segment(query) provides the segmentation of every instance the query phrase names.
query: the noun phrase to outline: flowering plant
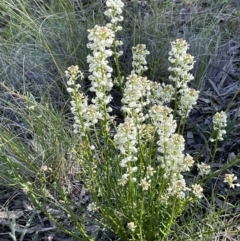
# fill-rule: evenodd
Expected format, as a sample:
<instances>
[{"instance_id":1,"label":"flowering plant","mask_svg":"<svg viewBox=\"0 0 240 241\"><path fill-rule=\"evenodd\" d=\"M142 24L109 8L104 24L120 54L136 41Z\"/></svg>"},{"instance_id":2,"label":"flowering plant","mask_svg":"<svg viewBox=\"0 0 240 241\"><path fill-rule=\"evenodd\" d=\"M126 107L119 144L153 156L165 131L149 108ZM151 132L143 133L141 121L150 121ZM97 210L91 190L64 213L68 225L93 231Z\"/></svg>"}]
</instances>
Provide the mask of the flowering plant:
<instances>
[{"instance_id":1,"label":"flowering plant","mask_svg":"<svg viewBox=\"0 0 240 241\"><path fill-rule=\"evenodd\" d=\"M121 15L123 4L120 0L110 0L106 2L108 9L105 13L112 21L104 27L96 26L89 32L89 41L88 47L92 50L92 54L87 57L92 85L91 90L95 95L90 101L80 90L81 86L77 82L78 77L83 78L83 73L75 66L70 66L66 72L68 91L72 97L71 110L74 116L74 132L78 134L80 143L79 157L83 164L84 180L86 185L94 199L94 203L90 204L88 210L101 213L102 221L107 227L124 240L163 240L170 231L175 220L189 203L202 197L202 188L197 183L187 187L183 173L190 170L193 164L192 156L184 154L184 139L180 134L176 133L177 125L175 118L177 114L181 115L183 120L187 117L198 96L198 92L188 87L187 83L194 78L189 72L193 66L193 57L187 53L188 45L184 40L179 39L172 43L169 60L175 66L168 69L174 73L170 78L175 86L153 82L141 76L147 68L146 56L149 52L143 44L133 47L133 70L124 83L118 83L122 92L122 110L124 117L123 123L116 123L111 115L112 109L109 105L113 98L110 93L113 86L112 74L112 68L109 64L108 58L114 54L116 64L119 54L116 47L122 43L116 40L116 32L122 28L116 25L123 19ZM168 105L174 100L175 106L173 111ZM125 79L121 75L118 81Z\"/></svg>"},{"instance_id":2,"label":"flowering plant","mask_svg":"<svg viewBox=\"0 0 240 241\"><path fill-rule=\"evenodd\" d=\"M122 53L117 51L117 46L123 43L116 39L116 32L122 29L117 24L123 20L122 13L123 3L119 0L106 0L107 9L104 13L111 21L103 27L96 25L89 33L89 42L88 47L93 53L86 58L89 65L89 79L92 85L90 90L95 95L90 99L81 91L81 87L76 80L85 78L77 66L70 66L66 72L68 91L71 97L71 110L74 116L74 132L78 134L80 144L75 148L82 166L82 177L87 188L93 196L94 202L88 206L88 212L99 213L101 217L100 223L112 231L123 240L163 240L169 233L178 216L182 213L187 206L202 197L202 187L198 184L187 185L184 175L194 164L193 158L189 155L184 153L185 144L182 134L184 130L185 122L198 97L198 91L188 86L193 77L190 71L193 67L194 57L187 53L188 45L184 39L178 39L171 43L172 47L169 53L169 60L172 66L168 70L174 73L169 77L173 84L166 85L151 81L141 75L147 70L146 57L149 53L143 43L132 48L133 55L132 70L129 76L123 78L119 69L118 58ZM111 104L114 98L110 93L115 83L120 88L123 118L122 123L117 123L112 115L112 109ZM217 138L221 139L224 132L221 128L225 126L224 120L218 121L217 115L214 120L217 124L216 129L218 133ZM112 74L113 70L108 59L113 55L117 69L117 79L113 79ZM201 175L208 174L210 170L208 166L203 164L197 164ZM180 121L176 122L176 116Z\"/></svg>"}]
</instances>

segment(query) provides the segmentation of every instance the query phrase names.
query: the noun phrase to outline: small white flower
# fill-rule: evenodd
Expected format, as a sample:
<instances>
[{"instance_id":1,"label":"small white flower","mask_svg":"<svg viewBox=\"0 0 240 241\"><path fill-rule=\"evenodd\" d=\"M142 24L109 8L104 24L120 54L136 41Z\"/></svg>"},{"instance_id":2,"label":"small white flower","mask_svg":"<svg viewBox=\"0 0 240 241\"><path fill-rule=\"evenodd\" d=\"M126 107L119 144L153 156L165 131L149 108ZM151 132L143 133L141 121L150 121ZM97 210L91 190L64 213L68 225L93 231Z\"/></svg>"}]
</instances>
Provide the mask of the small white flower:
<instances>
[{"instance_id":1,"label":"small white flower","mask_svg":"<svg viewBox=\"0 0 240 241\"><path fill-rule=\"evenodd\" d=\"M88 205L87 210L90 212L94 212L98 210L98 208L95 202L92 202L92 203Z\"/></svg>"},{"instance_id":2,"label":"small white flower","mask_svg":"<svg viewBox=\"0 0 240 241\"><path fill-rule=\"evenodd\" d=\"M171 42L172 47L170 53L169 51L169 56L168 60L173 64L173 67L170 67L169 70L174 72L174 73L176 77L170 76L170 79L175 82L177 82L177 86L179 89L182 85L185 86L187 85L185 84L193 79L193 77L189 72L193 67L194 61L194 57L187 53L189 46L185 40L181 39L177 39L176 41Z\"/></svg>"},{"instance_id":3,"label":"small white flower","mask_svg":"<svg viewBox=\"0 0 240 241\"><path fill-rule=\"evenodd\" d=\"M131 178L132 182L136 182L138 180L134 177Z\"/></svg>"},{"instance_id":4,"label":"small white flower","mask_svg":"<svg viewBox=\"0 0 240 241\"><path fill-rule=\"evenodd\" d=\"M122 186L125 186L126 182L127 184L129 174L123 174L121 179L118 179L118 184Z\"/></svg>"},{"instance_id":5,"label":"small white flower","mask_svg":"<svg viewBox=\"0 0 240 241\"><path fill-rule=\"evenodd\" d=\"M213 120L214 125L214 129L222 129L222 128L227 126L227 116L225 112L221 111L222 112L218 112L214 115Z\"/></svg>"},{"instance_id":6,"label":"small white flower","mask_svg":"<svg viewBox=\"0 0 240 241\"><path fill-rule=\"evenodd\" d=\"M115 27L115 31L118 31L117 24L119 22L123 21L123 16L121 15L122 13L122 8L124 7L124 3L120 0L107 0L106 2L106 6L109 8L104 12L104 16L105 15L111 19L111 24L108 24L108 27L112 27L113 24Z\"/></svg>"},{"instance_id":7,"label":"small white flower","mask_svg":"<svg viewBox=\"0 0 240 241\"><path fill-rule=\"evenodd\" d=\"M67 85L69 85L70 86L74 84L74 81L70 78L68 82L67 80Z\"/></svg>"},{"instance_id":8,"label":"small white flower","mask_svg":"<svg viewBox=\"0 0 240 241\"><path fill-rule=\"evenodd\" d=\"M49 170L49 167L46 165L42 165L40 169L41 172L45 172Z\"/></svg>"},{"instance_id":9,"label":"small white flower","mask_svg":"<svg viewBox=\"0 0 240 241\"><path fill-rule=\"evenodd\" d=\"M227 125L227 116L225 112L221 111L222 112L217 112L213 117L213 129L218 131L217 138L217 140L223 140L223 135L226 134L226 130L224 129Z\"/></svg>"},{"instance_id":10,"label":"small white flower","mask_svg":"<svg viewBox=\"0 0 240 241\"><path fill-rule=\"evenodd\" d=\"M132 65L133 69L131 73L132 74L136 74L140 75L149 68L146 67L147 62L145 58L147 57L145 56L149 54L149 51L146 50L146 45L144 44L139 44L135 47L132 47L133 59Z\"/></svg>"},{"instance_id":11,"label":"small white flower","mask_svg":"<svg viewBox=\"0 0 240 241\"><path fill-rule=\"evenodd\" d=\"M32 105L33 106L29 106L28 109L30 110L34 110L36 106Z\"/></svg>"},{"instance_id":12,"label":"small white flower","mask_svg":"<svg viewBox=\"0 0 240 241\"><path fill-rule=\"evenodd\" d=\"M136 167L132 167L131 170L132 173L137 172L138 168L139 167L134 166Z\"/></svg>"},{"instance_id":13,"label":"small white flower","mask_svg":"<svg viewBox=\"0 0 240 241\"><path fill-rule=\"evenodd\" d=\"M197 166L199 170L199 175L203 176L209 174L209 173L211 170L211 166L206 164L202 162L203 163L197 164Z\"/></svg>"},{"instance_id":14,"label":"small white flower","mask_svg":"<svg viewBox=\"0 0 240 241\"><path fill-rule=\"evenodd\" d=\"M203 192L203 188L198 184L193 184L192 187L192 191L195 196L200 199L201 198L203 197L203 193L201 192Z\"/></svg>"},{"instance_id":15,"label":"small white flower","mask_svg":"<svg viewBox=\"0 0 240 241\"><path fill-rule=\"evenodd\" d=\"M153 167L149 166L147 167L146 176L147 180L148 179L155 174L153 173L157 173L156 172Z\"/></svg>"},{"instance_id":16,"label":"small white flower","mask_svg":"<svg viewBox=\"0 0 240 241\"><path fill-rule=\"evenodd\" d=\"M147 180L146 177L142 179L140 184L138 185L142 186L142 189L146 191L149 189L151 182L151 180Z\"/></svg>"},{"instance_id":17,"label":"small white flower","mask_svg":"<svg viewBox=\"0 0 240 241\"><path fill-rule=\"evenodd\" d=\"M133 223L135 222L131 222L127 224L127 227L133 232L134 232L137 226Z\"/></svg>"},{"instance_id":18,"label":"small white flower","mask_svg":"<svg viewBox=\"0 0 240 241\"><path fill-rule=\"evenodd\" d=\"M183 164L182 172L183 171L190 171L190 167L192 167L194 163L193 157L188 154L184 157Z\"/></svg>"},{"instance_id":19,"label":"small white flower","mask_svg":"<svg viewBox=\"0 0 240 241\"><path fill-rule=\"evenodd\" d=\"M179 111L178 111L180 115L187 117L189 114L194 104L195 105L197 103L197 99L198 99L199 92L192 88L184 87L181 91L181 97L179 105Z\"/></svg>"},{"instance_id":20,"label":"small white flower","mask_svg":"<svg viewBox=\"0 0 240 241\"><path fill-rule=\"evenodd\" d=\"M73 88L69 88L71 87L67 88L67 91L70 93L74 92Z\"/></svg>"},{"instance_id":21,"label":"small white flower","mask_svg":"<svg viewBox=\"0 0 240 241\"><path fill-rule=\"evenodd\" d=\"M224 182L225 182L226 184L227 182L231 189L232 188L239 187L240 185L239 183L232 183L237 180L237 177L233 174L225 174Z\"/></svg>"}]
</instances>

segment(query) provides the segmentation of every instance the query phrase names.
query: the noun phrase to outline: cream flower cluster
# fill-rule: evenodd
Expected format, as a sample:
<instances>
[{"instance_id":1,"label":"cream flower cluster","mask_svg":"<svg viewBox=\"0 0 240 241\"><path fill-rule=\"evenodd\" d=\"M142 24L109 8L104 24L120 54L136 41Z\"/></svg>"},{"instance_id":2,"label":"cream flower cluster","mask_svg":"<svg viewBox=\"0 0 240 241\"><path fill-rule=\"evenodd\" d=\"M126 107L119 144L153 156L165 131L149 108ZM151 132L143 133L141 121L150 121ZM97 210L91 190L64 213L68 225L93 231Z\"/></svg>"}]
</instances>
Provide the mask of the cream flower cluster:
<instances>
[{"instance_id":1,"label":"cream flower cluster","mask_svg":"<svg viewBox=\"0 0 240 241\"><path fill-rule=\"evenodd\" d=\"M121 167L126 168L126 172L122 175L122 178L118 180L120 185L124 186L127 182L129 180L135 181L134 172L136 172L137 168L133 162L136 162L138 159L138 149L139 141L144 143L149 140L150 137L153 130L150 126L145 124L149 116L147 112L146 107L151 103L150 99L151 93L151 83L146 77L142 77L133 73L125 79L127 79L124 90L122 101L123 105L121 109L126 115L124 123L119 125L117 129L117 132L114 137L114 142L116 146L120 151L120 158L122 158L120 165ZM150 186L151 182L150 177L156 172L149 165L146 177L142 178L139 185L141 186L143 190L147 190Z\"/></svg>"},{"instance_id":2,"label":"cream flower cluster","mask_svg":"<svg viewBox=\"0 0 240 241\"><path fill-rule=\"evenodd\" d=\"M74 132L84 136L85 134L85 130L91 126L97 124L99 120L109 120L111 115L107 114L112 111L111 107L106 107L112 99L112 96L108 94L111 90L113 86L113 82L111 76L113 70L109 64L108 58L112 56L113 52L111 49L114 43L119 46L122 42L114 40L116 31L121 30L116 25L117 22L122 20L122 16L121 16L123 4L120 0L108 0L106 3L109 8L105 13L107 15L112 19L113 24L109 24L106 26L101 26L95 25L93 29L88 30L89 34L88 36L89 42L86 46L92 50L92 55L87 55L87 61L89 65L89 70L90 74L88 78L91 80L91 86L90 91L95 92L95 97L91 99L92 104L89 104L88 98L83 94L77 92L81 86L76 82L79 77L83 79L83 73L78 68L78 66L73 66L69 67L65 74L68 80L67 83L67 90L70 94L72 98L71 105L71 110L74 115Z\"/></svg>"},{"instance_id":3,"label":"cream flower cluster","mask_svg":"<svg viewBox=\"0 0 240 241\"><path fill-rule=\"evenodd\" d=\"M133 156L132 155L137 153L137 148L135 147L137 142L137 128L135 124L132 120L133 119L125 120L125 121L126 122L119 124L117 133L116 133L114 137L114 141L120 151L122 155L128 155L128 158L122 160L121 165L123 167L125 167L127 162L135 160L135 158L129 158Z\"/></svg>"},{"instance_id":4,"label":"cream flower cluster","mask_svg":"<svg viewBox=\"0 0 240 241\"><path fill-rule=\"evenodd\" d=\"M124 7L124 3L122 1L118 0L107 0L106 2L106 6L109 8L103 13L107 16L111 18L111 23L113 24L117 24L115 23L119 22L123 21L123 16L121 15L122 13L122 8Z\"/></svg>"},{"instance_id":5,"label":"cream flower cluster","mask_svg":"<svg viewBox=\"0 0 240 241\"><path fill-rule=\"evenodd\" d=\"M127 224L127 228L128 227L130 231L134 232L137 226L133 223L135 222L131 222Z\"/></svg>"},{"instance_id":6,"label":"cream flower cluster","mask_svg":"<svg viewBox=\"0 0 240 241\"><path fill-rule=\"evenodd\" d=\"M184 88L180 91L179 92L181 93L181 97L180 100L178 113L182 116L183 116L187 117L192 109L193 105L195 105L197 102L199 92L192 88Z\"/></svg>"},{"instance_id":7,"label":"cream flower cluster","mask_svg":"<svg viewBox=\"0 0 240 241\"><path fill-rule=\"evenodd\" d=\"M149 115L154 125L156 126L159 140L157 141L158 149L159 154L157 158L160 164L160 167L164 172L163 176L165 179L170 181L167 192L167 196L176 195L180 198L185 198L185 192L189 190L181 173L184 172L189 171L192 166L194 162L192 157L189 155L184 155L183 152L185 147L184 144L184 138L180 135L175 133L176 127L177 127L176 122L173 118L172 111L169 107L159 105L155 105L149 110Z\"/></svg>"},{"instance_id":8,"label":"cream flower cluster","mask_svg":"<svg viewBox=\"0 0 240 241\"><path fill-rule=\"evenodd\" d=\"M149 54L149 51L146 50L146 45L144 44L138 44L137 46L133 47L132 48L133 60L132 65L133 69L131 73L134 74L140 75L145 71L148 69L146 65L147 65L146 56L147 55Z\"/></svg>"},{"instance_id":9,"label":"cream flower cluster","mask_svg":"<svg viewBox=\"0 0 240 241\"><path fill-rule=\"evenodd\" d=\"M87 61L89 64L89 71L92 74L88 77L91 82L92 86L89 91L95 92L96 97L92 99L92 103L99 108L99 112L101 110L103 115L105 112L105 106L112 100L111 96L107 95L107 92L111 91L113 84L111 76L112 69L109 65L108 58L114 53L109 49L113 43L115 34L112 30L106 27L101 27L97 25L91 30L89 30L90 33L88 37L91 42L86 46L93 51L92 56L90 55L87 56ZM107 109L110 113L111 108Z\"/></svg>"},{"instance_id":10,"label":"cream flower cluster","mask_svg":"<svg viewBox=\"0 0 240 241\"><path fill-rule=\"evenodd\" d=\"M159 104L161 105L170 103L173 98L174 91L174 87L170 84L161 83L153 82L152 80L151 85L151 94L150 99L152 104Z\"/></svg>"},{"instance_id":11,"label":"cream flower cluster","mask_svg":"<svg viewBox=\"0 0 240 241\"><path fill-rule=\"evenodd\" d=\"M122 30L122 27L116 24L119 24L117 23L123 21L123 17L122 15L124 4L121 0L107 0L106 2L106 6L109 8L104 12L104 15L110 18L111 23L108 23L107 22L106 27L110 29L116 34L116 32ZM116 40L116 37L114 40L114 46L116 47L124 44L123 43L123 42L119 40ZM120 51L117 53L116 54L118 57L124 53L121 51Z\"/></svg>"},{"instance_id":12,"label":"cream flower cluster","mask_svg":"<svg viewBox=\"0 0 240 241\"><path fill-rule=\"evenodd\" d=\"M90 212L94 212L98 210L98 208L95 202L93 202L89 204L87 208L88 211Z\"/></svg>"},{"instance_id":13,"label":"cream flower cluster","mask_svg":"<svg viewBox=\"0 0 240 241\"><path fill-rule=\"evenodd\" d=\"M122 101L122 106L121 110L126 114L125 123L118 126L117 132L114 137L114 141L121 154L123 157L120 166L127 169L125 174L123 174L121 179L119 179L119 185L125 185L130 176L133 182L137 179L133 177L133 173L137 171L137 167L136 167L131 163L137 161L137 156L138 148L137 150L139 133L140 129L143 137L149 135L142 124L148 117L148 116L144 114L144 108L149 104L150 88L150 81L146 77L142 77L132 72L132 74L125 79L127 79L124 90Z\"/></svg>"},{"instance_id":14,"label":"cream flower cluster","mask_svg":"<svg viewBox=\"0 0 240 241\"><path fill-rule=\"evenodd\" d=\"M149 111L149 116L151 119L152 124L158 129L157 131L159 135L159 140L157 143L159 147L158 151L163 153L164 151L163 145L166 143L175 131L177 126L176 122L173 118L172 111L174 111L170 108L166 106L160 105L155 105L151 107Z\"/></svg>"},{"instance_id":15,"label":"cream flower cluster","mask_svg":"<svg viewBox=\"0 0 240 241\"><path fill-rule=\"evenodd\" d=\"M125 86L122 102L123 105L121 110L129 115L134 116L139 118L142 115L143 109L146 106L150 103L149 98L151 94L150 90L151 90L150 82L146 77L142 77L135 74L131 74L127 79ZM144 121L144 116L142 116L142 121Z\"/></svg>"},{"instance_id":16,"label":"cream flower cluster","mask_svg":"<svg viewBox=\"0 0 240 241\"><path fill-rule=\"evenodd\" d=\"M89 127L98 123L98 120L103 119L103 116L101 112L99 112L97 106L92 104L90 104L89 106L87 97L82 93L78 92L81 85L76 83L76 82L78 78L79 77L83 78L83 73L79 70L78 66L70 66L66 72L65 70L65 75L68 79L67 84L68 85L67 90L70 94L72 98L70 102L71 106L71 112L73 113L74 117L74 123L73 125L74 129L74 133L78 133L81 137L85 135L85 130L90 128Z\"/></svg>"},{"instance_id":17,"label":"cream flower cluster","mask_svg":"<svg viewBox=\"0 0 240 241\"><path fill-rule=\"evenodd\" d=\"M203 197L203 187L202 189L201 185L197 184L193 184L192 187L192 191L195 196L200 199L201 198Z\"/></svg>"},{"instance_id":18,"label":"cream flower cluster","mask_svg":"<svg viewBox=\"0 0 240 241\"><path fill-rule=\"evenodd\" d=\"M152 166L151 168L150 164L148 167L147 165L146 171L146 175L141 181L139 185L140 186L141 186L143 191L147 191L149 188L151 184L151 178L156 172Z\"/></svg>"},{"instance_id":19,"label":"cream flower cluster","mask_svg":"<svg viewBox=\"0 0 240 241\"><path fill-rule=\"evenodd\" d=\"M240 185L239 183L235 183L233 182L237 181L237 177L233 174L225 174L224 182L228 184L230 187L231 188L239 187Z\"/></svg>"},{"instance_id":20,"label":"cream flower cluster","mask_svg":"<svg viewBox=\"0 0 240 241\"><path fill-rule=\"evenodd\" d=\"M181 172L189 171L193 164L193 158L189 155L183 155L185 145L184 138L180 135L175 133L177 125L173 117L172 109L164 105L172 100L172 96L175 88L171 85L165 85L150 81L145 77L138 76L134 70L131 75L127 76L122 101L123 106L121 110L125 113L125 122L118 125L114 139L115 147L119 150L120 166L125 169L124 173L118 181L119 185L124 186L129 180L136 182L137 178L133 175L139 170L135 163L138 161L138 149L141 142L146 143L153 132L157 133L158 137L157 145L158 155L157 159L160 163L159 167L164 171L163 176L169 183L165 194L169 197L175 195L181 198L185 197L186 192L190 190L199 197L201 189L196 187L188 188ZM106 91L110 91L112 86L107 86L104 81L108 80L108 83L112 83L108 76L112 71L108 66L106 58L110 56L110 52L106 55L102 53L102 49L93 50L93 56L88 57L90 64L92 86L91 90L96 93L96 98L92 100L93 104L88 106L86 98L80 95L80 103L81 115L86 123L85 127L97 123L98 119L103 119L103 114L95 107L100 105L103 100L105 107L110 101L103 98L106 94ZM97 47L97 35L102 40L106 40L113 44L114 39L112 37L113 32L108 28L103 35L96 26L95 30L90 32L90 39L92 39L92 46L95 46L94 40ZM187 102L180 105L186 108L185 112L189 112L195 102L191 99L186 99L190 96L195 96L195 90L189 88L185 86L181 89L183 98L181 100ZM145 174L140 179L138 185L142 187L142 190L147 191L151 185L151 178L156 172L153 167L149 165ZM145 57L142 53L142 58L139 58L138 66L141 70L145 63ZM100 62L94 62L94 56L100 58ZM185 60L188 66L191 60ZM183 69L188 70L189 69L183 65ZM143 46L143 53L147 53ZM81 110L87 107L85 111ZM100 76L104 76L103 80ZM108 46L107 43L104 48Z\"/></svg>"},{"instance_id":21,"label":"cream flower cluster","mask_svg":"<svg viewBox=\"0 0 240 241\"><path fill-rule=\"evenodd\" d=\"M188 87L188 83L195 78L193 76L190 72L190 70L192 70L194 63L194 57L187 53L189 46L185 40L181 39L177 39L177 40L172 42L171 45L172 45L168 60L173 64L173 67L169 67L169 71L172 71L174 74L174 76L170 75L168 78L174 82L178 92L181 96L180 98L180 102L178 106L178 113L182 116L183 116L187 117L193 105L195 105L198 98L199 91L197 91L194 89Z\"/></svg>"},{"instance_id":22,"label":"cream flower cluster","mask_svg":"<svg viewBox=\"0 0 240 241\"><path fill-rule=\"evenodd\" d=\"M95 27L89 31L88 39L91 42L87 44L87 47L92 50L92 55L87 55L87 61L89 64L89 72L92 74L88 77L92 85L89 91L95 92L96 97L91 100L93 104L97 107L97 111L100 112L105 119L109 119L111 117L105 112L112 112L111 106L106 109L106 107L112 99L112 96L108 95L112 88L113 84L111 74L113 70L109 65L109 61L107 59L113 55L111 48L114 45L112 44L119 45L123 44L119 41L115 40L115 33L122 28L116 26L117 22L121 21L123 20L122 13L122 9L124 5L121 0L107 0L106 4L108 8L105 12L106 16L110 17L111 22L105 26L101 26L95 25Z\"/></svg>"},{"instance_id":23,"label":"cream flower cluster","mask_svg":"<svg viewBox=\"0 0 240 241\"><path fill-rule=\"evenodd\" d=\"M221 111L222 112L217 112L213 117L213 129L217 131L218 133L216 139L217 140L221 140L219 141L223 140L223 135L226 134L226 130L224 129L227 125L227 116L225 112ZM212 142L216 140L212 139L211 139Z\"/></svg>"},{"instance_id":24,"label":"cream flower cluster","mask_svg":"<svg viewBox=\"0 0 240 241\"><path fill-rule=\"evenodd\" d=\"M65 75L68 79L67 84L68 85L67 90L73 99L70 101L71 107L71 111L74 116L74 123L73 125L74 129L74 133L78 133L83 136L85 132L84 131L84 130L86 123L84 123L84 117L82 117L84 112L86 111L88 106L87 101L87 100L84 95L78 92L78 91L81 86L82 85L75 83L80 76L81 80L83 77L83 73L80 71L78 66L71 66L65 71Z\"/></svg>"},{"instance_id":25,"label":"cream flower cluster","mask_svg":"<svg viewBox=\"0 0 240 241\"><path fill-rule=\"evenodd\" d=\"M199 170L199 175L202 176L209 174L211 170L211 166L206 164L203 162L199 164L197 164L197 166Z\"/></svg>"},{"instance_id":26,"label":"cream flower cluster","mask_svg":"<svg viewBox=\"0 0 240 241\"><path fill-rule=\"evenodd\" d=\"M189 46L185 40L181 39L177 39L176 41L171 42L171 51L169 52L169 56L168 60L173 64L173 67L169 67L169 71L173 71L175 76L170 76L169 79L175 82L177 82L177 88L187 87L187 83L195 78L193 76L189 71L193 68L194 61L194 57L189 54L187 54L187 49L188 51Z\"/></svg>"}]
</instances>

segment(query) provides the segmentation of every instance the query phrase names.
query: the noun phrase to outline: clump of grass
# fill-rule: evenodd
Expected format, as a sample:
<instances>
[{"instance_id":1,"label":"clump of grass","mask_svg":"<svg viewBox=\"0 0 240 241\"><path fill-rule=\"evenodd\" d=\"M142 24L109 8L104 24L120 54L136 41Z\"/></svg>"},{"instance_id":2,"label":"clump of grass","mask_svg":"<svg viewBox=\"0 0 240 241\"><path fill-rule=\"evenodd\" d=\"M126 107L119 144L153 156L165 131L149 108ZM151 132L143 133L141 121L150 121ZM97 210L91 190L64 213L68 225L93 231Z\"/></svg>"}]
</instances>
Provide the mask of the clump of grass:
<instances>
[{"instance_id":1,"label":"clump of grass","mask_svg":"<svg viewBox=\"0 0 240 241\"><path fill-rule=\"evenodd\" d=\"M44 93L46 97L52 97L52 101L61 103L61 96L63 95L65 87L63 83L63 71L73 62L78 63L81 68L85 70L87 53L86 44L87 37L85 29L94 24L95 18L101 14L97 14L98 6L93 7L97 16L91 16L90 12L93 10L90 5L89 11L81 5L75 6L73 2L69 0L65 1L28 1L16 2L3 0L0 4L0 9L2 16L1 20L6 22L2 28L0 53L1 57L1 77L8 86L11 86L22 93L25 91L29 91L38 97ZM97 20L100 21L100 16Z\"/></svg>"},{"instance_id":2,"label":"clump of grass","mask_svg":"<svg viewBox=\"0 0 240 241\"><path fill-rule=\"evenodd\" d=\"M67 174L66 170L71 170L71 158L68 163L65 161L69 149L75 139L71 135L70 127L66 120L66 116L62 113L58 111L49 103L41 102L37 102L34 97L30 93L23 95L13 91L3 85L5 91L8 91L9 96L8 100L0 100L4 103L7 114L12 119L2 118L1 121L1 139L2 143L6 143L2 146L4 150L2 154L9 156L10 157L9 161L23 174L23 180L28 181L34 181L34 177L42 169L40 168L45 165L54 169L54 173L58 173L58 178L64 178L65 174ZM2 170L7 173L11 173L11 170L6 166L6 162L2 162ZM11 174L4 184L11 184ZM13 115L17 119L14 121ZM7 178L7 174L3 176ZM37 182L37 177L35 181Z\"/></svg>"}]
</instances>

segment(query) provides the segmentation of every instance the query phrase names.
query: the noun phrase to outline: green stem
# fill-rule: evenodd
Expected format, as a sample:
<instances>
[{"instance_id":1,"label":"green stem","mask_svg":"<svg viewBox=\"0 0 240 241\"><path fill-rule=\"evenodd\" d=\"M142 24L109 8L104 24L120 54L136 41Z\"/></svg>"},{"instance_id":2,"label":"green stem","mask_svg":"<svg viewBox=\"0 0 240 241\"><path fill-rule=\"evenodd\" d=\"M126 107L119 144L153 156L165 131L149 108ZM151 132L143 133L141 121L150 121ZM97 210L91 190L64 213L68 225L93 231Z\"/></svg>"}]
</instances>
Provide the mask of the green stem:
<instances>
[{"instance_id":1,"label":"green stem","mask_svg":"<svg viewBox=\"0 0 240 241\"><path fill-rule=\"evenodd\" d=\"M30 198L35 204L38 208L40 210L46 215L49 219L50 220L62 231L66 234L67 234L76 239L76 240L83 241L83 239L78 236L80 235L75 234L67 229L56 220L46 209L42 207L41 203L39 202L37 198L34 194L35 193L29 192L28 194ZM89 238L89 236L84 236L87 240L91 241L95 241L93 239Z\"/></svg>"},{"instance_id":2,"label":"green stem","mask_svg":"<svg viewBox=\"0 0 240 241\"><path fill-rule=\"evenodd\" d=\"M121 73L119 61L117 49L116 40L116 35L115 36L115 40L114 38L113 44L114 60L116 65L117 75L118 83L120 88L121 96L123 96L124 91L123 86ZM114 24L113 29L115 33L116 34L116 24L115 26Z\"/></svg>"},{"instance_id":3,"label":"green stem","mask_svg":"<svg viewBox=\"0 0 240 241\"><path fill-rule=\"evenodd\" d=\"M238 155L231 163L224 165L224 167L216 171L212 172L206 176L205 176L200 179L201 178L197 178L196 183L196 184L200 184L202 185L209 181L210 180L214 177L221 175L225 170L227 170L233 166L234 166L240 163L240 155Z\"/></svg>"},{"instance_id":4,"label":"green stem","mask_svg":"<svg viewBox=\"0 0 240 241\"><path fill-rule=\"evenodd\" d=\"M140 241L144 240L143 239L143 235L142 237L143 233L143 226L142 228L143 224L143 220L144 206L144 193L145 195L144 190L142 190L142 199L141 203L140 218L139 226L140 232Z\"/></svg>"},{"instance_id":5,"label":"green stem","mask_svg":"<svg viewBox=\"0 0 240 241\"><path fill-rule=\"evenodd\" d=\"M79 222L77 219L76 215L74 213L69 205L69 201L68 198L64 192L60 183L58 180L58 179L55 175L53 171L52 173L51 173L54 178L54 180L56 184L57 189L60 193L60 194L64 201L64 204L68 213L69 213L71 218L74 222L77 228L83 235L83 236L89 240L92 240L85 231L83 226Z\"/></svg>"},{"instance_id":6,"label":"green stem","mask_svg":"<svg viewBox=\"0 0 240 241\"><path fill-rule=\"evenodd\" d=\"M211 158L211 163L212 165L215 159L216 154L218 150L217 146L218 148L218 143L219 131L221 130L218 130L217 136L214 142L214 149L213 154Z\"/></svg>"}]
</instances>

